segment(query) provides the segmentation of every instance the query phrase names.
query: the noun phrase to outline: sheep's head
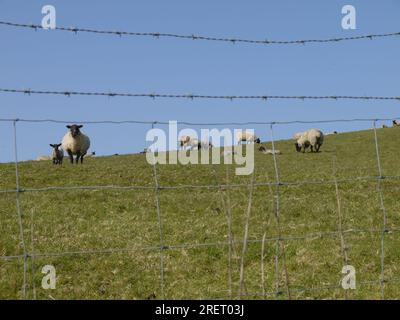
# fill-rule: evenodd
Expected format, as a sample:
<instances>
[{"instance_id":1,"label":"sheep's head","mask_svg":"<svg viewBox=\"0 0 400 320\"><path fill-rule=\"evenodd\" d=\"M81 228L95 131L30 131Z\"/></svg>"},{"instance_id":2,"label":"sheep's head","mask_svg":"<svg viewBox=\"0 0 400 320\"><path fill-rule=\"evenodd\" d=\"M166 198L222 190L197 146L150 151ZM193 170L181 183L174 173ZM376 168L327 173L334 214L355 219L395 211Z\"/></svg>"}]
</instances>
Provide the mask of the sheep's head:
<instances>
[{"instance_id":1,"label":"sheep's head","mask_svg":"<svg viewBox=\"0 0 400 320\"><path fill-rule=\"evenodd\" d=\"M296 141L295 145L296 151L299 152L300 152L302 148L301 145L299 145Z\"/></svg>"},{"instance_id":2,"label":"sheep's head","mask_svg":"<svg viewBox=\"0 0 400 320\"><path fill-rule=\"evenodd\" d=\"M73 125L69 125L65 126L70 130L72 137L74 137L74 138L80 135L81 134L80 129L84 126L82 125L78 125L74 124Z\"/></svg>"},{"instance_id":3,"label":"sheep's head","mask_svg":"<svg viewBox=\"0 0 400 320\"><path fill-rule=\"evenodd\" d=\"M56 150L58 150L58 148L63 144L50 144L50 146Z\"/></svg>"},{"instance_id":4,"label":"sheep's head","mask_svg":"<svg viewBox=\"0 0 400 320\"><path fill-rule=\"evenodd\" d=\"M256 138L258 139L255 139L255 143L260 144L261 142L260 138Z\"/></svg>"}]
</instances>

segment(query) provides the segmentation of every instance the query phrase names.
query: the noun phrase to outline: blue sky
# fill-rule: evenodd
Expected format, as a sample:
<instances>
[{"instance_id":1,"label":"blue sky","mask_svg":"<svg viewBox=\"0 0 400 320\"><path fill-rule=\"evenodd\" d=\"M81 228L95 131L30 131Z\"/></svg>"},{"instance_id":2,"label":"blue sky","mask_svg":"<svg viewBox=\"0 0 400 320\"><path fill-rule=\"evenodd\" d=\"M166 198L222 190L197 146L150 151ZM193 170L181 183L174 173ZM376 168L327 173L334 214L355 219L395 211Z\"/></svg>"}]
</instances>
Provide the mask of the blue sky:
<instances>
[{"instance_id":1,"label":"blue sky","mask_svg":"<svg viewBox=\"0 0 400 320\"><path fill-rule=\"evenodd\" d=\"M267 46L182 40L123 37L52 31L38 31L0 26L0 87L60 90L143 92L244 95L378 95L399 96L400 54L400 37L335 43L286 46ZM186 1L182 0L110 1L56 1L0 0L0 20L40 24L42 18L41 7L49 3L57 7L57 25L144 32L161 32L281 40L336 37L400 31L400 2L395 0L367 1L354 0L340 1L305 0L247 1L219 0ZM112 120L171 120L199 122L322 120L344 118L394 118L400 116L400 103L393 101L257 101L181 100L138 98L67 97L12 94L0 94L0 118L48 119L81 121ZM130 153L139 151L146 146L145 136L149 126L121 125L85 125L84 130L92 139L92 150L99 154ZM18 123L19 159L31 159L50 152L48 144L59 142L67 129L62 124L42 124ZM10 124L0 122L0 162L13 161L12 128ZM341 7L346 4L353 4L357 11L357 30L343 30L341 26ZM322 130L350 131L368 127L366 123L320 124ZM275 133L276 138L289 138L295 131L306 129L307 125L280 126ZM264 141L270 138L266 127L254 126L255 131Z\"/></svg>"}]
</instances>

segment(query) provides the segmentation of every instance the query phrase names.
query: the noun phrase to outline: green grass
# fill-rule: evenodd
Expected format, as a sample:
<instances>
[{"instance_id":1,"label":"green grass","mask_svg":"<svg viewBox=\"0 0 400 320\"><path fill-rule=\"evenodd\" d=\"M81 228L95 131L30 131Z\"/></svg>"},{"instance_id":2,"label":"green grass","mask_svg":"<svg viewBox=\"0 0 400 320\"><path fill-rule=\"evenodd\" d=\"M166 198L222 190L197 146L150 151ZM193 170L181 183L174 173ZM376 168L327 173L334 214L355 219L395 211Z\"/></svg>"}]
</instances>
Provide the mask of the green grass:
<instances>
[{"instance_id":1,"label":"green grass","mask_svg":"<svg viewBox=\"0 0 400 320\"><path fill-rule=\"evenodd\" d=\"M171 247L161 252L155 189L144 190L56 190L20 193L20 198L24 238L29 252L54 254L27 258L27 298L48 299L161 299L160 258L162 254L164 269L164 297L175 299L228 298L230 288L235 298L238 294L244 234L252 176L238 176L234 174L235 166L217 165L159 165L157 169L160 186L238 184L245 186L223 190L218 188L164 189L159 192L164 244ZM249 220L248 243L244 258L245 299L287 299L284 265L285 260L292 299L344 299L376 299L381 298L380 278L381 272L381 233L367 231L383 229L383 217L378 190L378 180L360 179L379 176L373 130L327 136L320 154L296 154L292 141L278 141L275 146L283 153L277 157L280 177L282 182L329 181L338 180L339 195L343 230L355 230L344 234L349 263L356 268L357 289L346 292L339 287L344 263L339 233L339 215L335 183L279 186L280 226L282 237L290 238L280 243L278 271L275 267L276 241L268 240L279 235L276 217L276 187L255 186ZM153 167L146 162L145 154L90 158L83 166L73 166L66 162L61 168L46 162L22 162L19 167L21 188L31 188L81 186L124 186L137 185L154 187ZM386 179L381 182L388 229L394 229L384 235L385 255L385 299L400 298L400 253L400 233L395 230L400 227L400 179ZM0 256L23 255L18 223L15 193L0 193ZM378 136L382 169L385 176L400 176L400 130L396 128L378 129ZM0 299L23 299L22 291L24 259L0 259ZM256 183L275 182L274 157L257 152L254 179ZM41 267L49 264L55 266L57 273L57 287L54 291L41 289ZM1 189L15 189L15 164L0 164ZM97 251L111 248L122 250L111 253L78 254L77 251ZM229 211L234 242L230 257L228 226ZM262 239L265 234L266 239L264 251L264 284L262 280ZM262 297L259 293L276 291L277 279L281 294ZM333 168L334 158L336 163L336 174ZM323 236L319 233L335 233Z\"/></svg>"}]
</instances>

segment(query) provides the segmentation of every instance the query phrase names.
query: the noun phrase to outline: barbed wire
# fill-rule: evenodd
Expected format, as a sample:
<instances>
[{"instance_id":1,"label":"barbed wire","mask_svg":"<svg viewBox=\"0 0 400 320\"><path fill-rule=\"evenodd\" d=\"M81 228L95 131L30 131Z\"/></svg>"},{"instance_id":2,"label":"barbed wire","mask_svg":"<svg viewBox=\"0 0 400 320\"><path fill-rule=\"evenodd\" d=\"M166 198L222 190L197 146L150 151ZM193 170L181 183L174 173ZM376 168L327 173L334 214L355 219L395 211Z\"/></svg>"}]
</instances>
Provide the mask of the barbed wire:
<instances>
[{"instance_id":1,"label":"barbed wire","mask_svg":"<svg viewBox=\"0 0 400 320\"><path fill-rule=\"evenodd\" d=\"M19 93L29 95L58 95L70 97L71 96L93 96L116 97L147 98L186 99L190 100L199 99L230 100L260 100L264 101L271 100L367 100L396 100L400 101L400 96L363 96L341 95L328 95L324 96L298 95L211 95L189 94L165 94L155 93L109 92L99 92L79 91L67 90L63 91L45 90L20 89L8 88L0 88L0 93Z\"/></svg>"},{"instance_id":2,"label":"barbed wire","mask_svg":"<svg viewBox=\"0 0 400 320\"><path fill-rule=\"evenodd\" d=\"M200 122L176 121L177 125L198 126L231 126L236 125L240 126L251 125L278 125L301 124L335 123L362 122L373 122L392 121L396 119L400 119L400 115L392 118L363 118L341 119L319 120L296 120L290 121L250 122ZM163 125L169 125L170 121L163 121L153 120L149 121L127 120L100 120L96 121L88 120L72 120L40 119L9 118L0 118L0 122L13 122L42 123L68 124L72 123L83 124L113 124L118 125L122 124Z\"/></svg>"},{"instance_id":3,"label":"barbed wire","mask_svg":"<svg viewBox=\"0 0 400 320\"><path fill-rule=\"evenodd\" d=\"M366 39L373 40L379 38L395 37L400 36L400 32L385 33L364 35L345 37L335 37L323 39L310 39L288 40L272 40L268 39L258 40L233 37L215 37L192 34L190 35L169 33L149 32L114 31L90 28L70 27L59 26L52 30L54 30L70 32L75 34L82 33L87 33L107 35L115 35L120 37L125 36L144 37L148 37L156 39L161 38L169 38L206 41L230 43L234 44L238 43L264 45L304 45L308 43L334 43L346 41L361 40ZM40 24L27 24L4 21L0 21L0 25L11 27L26 28L35 30L44 29Z\"/></svg>"}]
</instances>

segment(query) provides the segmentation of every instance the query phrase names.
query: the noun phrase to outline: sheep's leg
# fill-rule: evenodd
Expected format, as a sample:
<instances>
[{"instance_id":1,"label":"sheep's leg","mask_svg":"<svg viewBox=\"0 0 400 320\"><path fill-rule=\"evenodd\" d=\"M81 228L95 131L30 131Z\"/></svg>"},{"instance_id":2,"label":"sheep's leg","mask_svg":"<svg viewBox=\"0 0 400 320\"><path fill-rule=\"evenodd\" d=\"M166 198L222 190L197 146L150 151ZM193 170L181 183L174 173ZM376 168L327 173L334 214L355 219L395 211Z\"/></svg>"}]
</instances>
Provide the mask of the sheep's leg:
<instances>
[{"instance_id":1,"label":"sheep's leg","mask_svg":"<svg viewBox=\"0 0 400 320\"><path fill-rule=\"evenodd\" d=\"M312 154L314 151L312 144L310 147L311 151Z\"/></svg>"},{"instance_id":2,"label":"sheep's leg","mask_svg":"<svg viewBox=\"0 0 400 320\"><path fill-rule=\"evenodd\" d=\"M74 160L72 152L69 150L67 150L67 152L69 156L71 164L75 163L74 162Z\"/></svg>"},{"instance_id":3,"label":"sheep's leg","mask_svg":"<svg viewBox=\"0 0 400 320\"><path fill-rule=\"evenodd\" d=\"M79 162L79 158L80 160L81 154L79 150L76 154L76 164L80 163Z\"/></svg>"},{"instance_id":4,"label":"sheep's leg","mask_svg":"<svg viewBox=\"0 0 400 320\"><path fill-rule=\"evenodd\" d=\"M316 152L318 153L320 148L320 144L317 144L316 147Z\"/></svg>"}]
</instances>

